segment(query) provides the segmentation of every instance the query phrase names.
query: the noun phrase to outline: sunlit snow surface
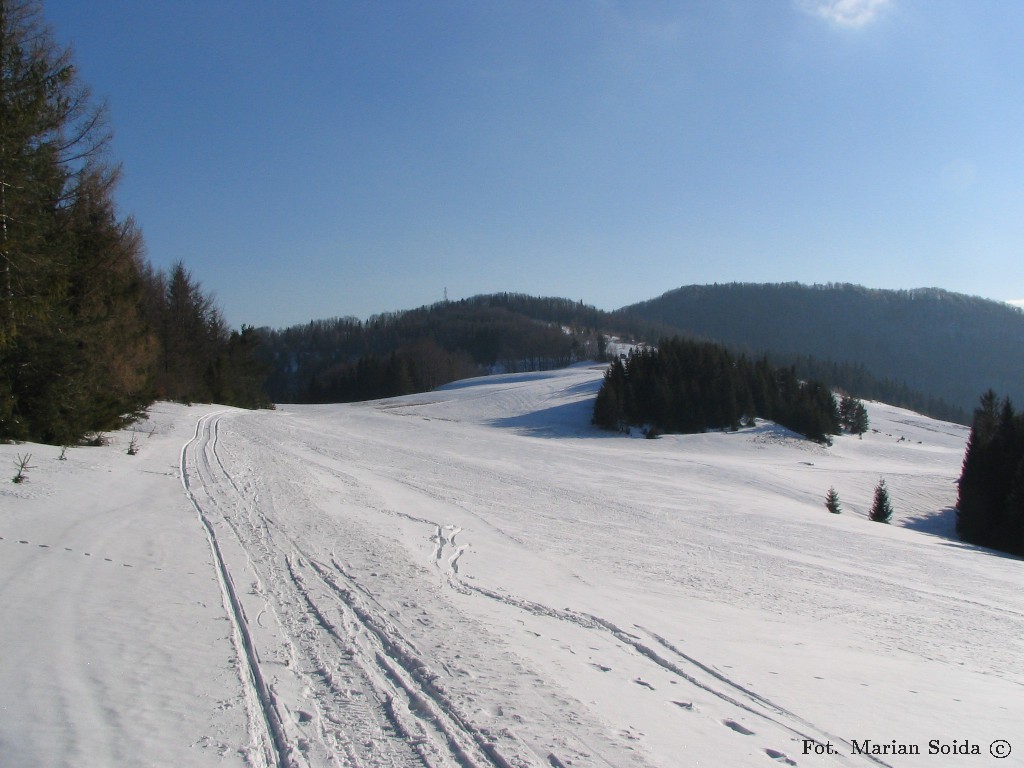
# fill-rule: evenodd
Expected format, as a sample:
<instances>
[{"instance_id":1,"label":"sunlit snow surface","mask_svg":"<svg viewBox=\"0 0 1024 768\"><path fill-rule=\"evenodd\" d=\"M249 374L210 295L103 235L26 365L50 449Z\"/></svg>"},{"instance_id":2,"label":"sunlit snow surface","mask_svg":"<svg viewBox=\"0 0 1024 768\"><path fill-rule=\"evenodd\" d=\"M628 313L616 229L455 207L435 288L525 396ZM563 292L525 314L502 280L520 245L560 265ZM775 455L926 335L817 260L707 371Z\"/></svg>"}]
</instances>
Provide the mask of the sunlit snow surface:
<instances>
[{"instance_id":1,"label":"sunlit snow surface","mask_svg":"<svg viewBox=\"0 0 1024 768\"><path fill-rule=\"evenodd\" d=\"M462 381L432 393L364 404L282 407L273 413L159 404L135 433L142 452L128 456L129 432L113 433L108 447L60 449L31 445L0 446L11 477L17 455L33 454L27 482L0 486L0 763L4 766L430 766L439 767L692 766L1024 765L1024 562L957 543L951 510L968 430L884 405L867 404L874 431L821 448L767 423L732 434L627 438L594 430L588 420L603 369L585 365L564 371ZM896 513L891 527L866 520L878 479L886 479ZM864 741L919 746L921 756L855 754ZM979 746L981 756L928 755L932 740ZM828 514L823 500L830 485L840 492L842 515ZM988 751L996 739L1008 740L1012 754L997 762ZM835 754L814 754L804 740L832 745Z\"/></svg>"}]
</instances>

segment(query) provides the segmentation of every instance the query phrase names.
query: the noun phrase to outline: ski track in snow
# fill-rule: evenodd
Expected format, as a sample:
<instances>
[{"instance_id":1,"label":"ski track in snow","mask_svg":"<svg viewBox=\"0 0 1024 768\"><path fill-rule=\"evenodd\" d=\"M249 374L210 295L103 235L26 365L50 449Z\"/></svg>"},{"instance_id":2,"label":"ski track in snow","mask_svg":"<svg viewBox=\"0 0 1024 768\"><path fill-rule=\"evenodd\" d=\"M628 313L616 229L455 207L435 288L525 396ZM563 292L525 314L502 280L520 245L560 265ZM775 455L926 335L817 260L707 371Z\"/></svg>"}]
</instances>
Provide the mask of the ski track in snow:
<instances>
[{"instance_id":1,"label":"ski track in snow","mask_svg":"<svg viewBox=\"0 0 1024 768\"><path fill-rule=\"evenodd\" d=\"M225 606L238 634L237 650L246 690L245 700L256 713L251 719L253 750L272 766L316 766L344 755L352 765L383 766L458 766L462 768L509 768L534 764L521 758L510 762L485 730L474 726L449 697L415 649L385 615L385 609L356 594L363 591L336 561L327 566L311 557L266 514L258 496L250 497L227 468L218 448L220 413L200 420L195 438L183 451L183 482L208 533L225 596ZM218 526L240 548L238 562L262 603L271 606L281 636L261 646L265 633L251 631L229 567L220 552ZM437 526L438 552L454 539L458 528L447 538ZM284 659L273 666L266 660L284 655ZM457 568L457 555L449 561L449 567ZM284 692L298 692L298 701ZM202 495L193 489L202 484Z\"/></svg>"},{"instance_id":2,"label":"ski track in snow","mask_svg":"<svg viewBox=\"0 0 1024 768\"><path fill-rule=\"evenodd\" d=\"M328 565L315 559L277 526L259 498L241 487L218 450L221 413L199 420L195 438L183 449L182 480L206 530L223 587L225 607L236 629L236 646L251 719L253 753L264 766L318 765L344 754L352 765L408 765L509 768L542 764L510 731L500 735L501 745L486 728L477 726L452 698L428 664L387 616L387 610L334 559ZM218 527L240 548L238 563L276 619L287 650L286 673L278 668L264 674L268 659L281 652L273 642L261 647L261 632L251 631L229 567L220 553ZM394 515L434 528L434 561L440 563L446 546L452 546L461 529L400 512ZM457 547L445 563L449 573L456 574L464 546ZM300 701L285 701L283 690L300 691ZM555 765L560 759L551 752L544 760ZM315 715L293 715L313 709Z\"/></svg>"},{"instance_id":3,"label":"ski track in snow","mask_svg":"<svg viewBox=\"0 0 1024 768\"><path fill-rule=\"evenodd\" d=\"M273 697L264 679L245 614L237 595L231 574L224 560L211 516L193 491L193 483L187 466L191 463L199 483L207 490L213 470L208 459L212 454L216 460L216 437L220 414L215 413L203 417L197 422L195 437L182 448L180 467L181 479L185 492L195 509L207 535L226 611L232 624L234 642L249 720L252 749L249 756L255 765L286 768L288 747ZM223 467L217 458L218 469L223 473Z\"/></svg>"}]
</instances>

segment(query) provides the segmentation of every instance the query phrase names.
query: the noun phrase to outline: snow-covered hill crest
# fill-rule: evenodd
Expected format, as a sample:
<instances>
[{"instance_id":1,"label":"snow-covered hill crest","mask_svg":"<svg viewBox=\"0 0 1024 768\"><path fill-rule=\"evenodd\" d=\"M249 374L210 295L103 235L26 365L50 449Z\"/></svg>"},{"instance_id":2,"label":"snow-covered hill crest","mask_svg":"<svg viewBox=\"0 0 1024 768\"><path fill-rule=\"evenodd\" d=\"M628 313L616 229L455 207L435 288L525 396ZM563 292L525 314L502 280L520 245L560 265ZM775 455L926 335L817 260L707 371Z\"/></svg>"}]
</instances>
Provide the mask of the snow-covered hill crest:
<instances>
[{"instance_id":1,"label":"snow-covered hill crest","mask_svg":"<svg viewBox=\"0 0 1024 768\"><path fill-rule=\"evenodd\" d=\"M0 598L6 614L0 634L0 690L20 692L0 707L0 764L57 766L164 765L527 767L578 766L941 765L953 759L928 756L930 740L982 746L1006 738L1016 750L1001 765L1019 765L1020 637L1024 636L1024 572L1019 561L962 545L949 536L966 429L869 402L873 430L860 439L844 435L824 449L767 424L737 432L631 440L594 430L588 420L603 368L581 366L563 371L469 379L427 394L354 405L290 407L271 413L159 404L137 432L139 455L127 455L128 433L117 433L106 448L60 450L42 446L0 446L0 463L33 453L28 481L0 491ZM878 478L886 478L897 515L892 526L865 519ZM922 755L862 754L864 743L918 745ZM840 492L842 515L823 508L829 486Z\"/></svg>"}]
</instances>

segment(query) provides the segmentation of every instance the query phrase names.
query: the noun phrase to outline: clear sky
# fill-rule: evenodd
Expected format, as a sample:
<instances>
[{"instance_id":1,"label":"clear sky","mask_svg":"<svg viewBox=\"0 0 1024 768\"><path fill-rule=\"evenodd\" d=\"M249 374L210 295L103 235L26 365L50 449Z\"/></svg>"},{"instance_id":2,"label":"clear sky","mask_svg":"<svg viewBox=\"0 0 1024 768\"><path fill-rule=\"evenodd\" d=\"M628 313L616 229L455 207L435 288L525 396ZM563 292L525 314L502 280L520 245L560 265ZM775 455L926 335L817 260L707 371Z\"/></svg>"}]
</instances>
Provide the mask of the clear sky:
<instances>
[{"instance_id":1,"label":"clear sky","mask_svg":"<svg viewBox=\"0 0 1024 768\"><path fill-rule=\"evenodd\" d=\"M1002 300L1024 299L1024 3L1017 0L321 0L88 0L46 0L43 7L60 43L73 45L81 76L109 106L115 157L124 165L118 203L141 224L151 263L161 268L183 259L206 289L213 291L229 323L280 327L319 318L368 315L497 291L562 296L611 310L693 282L852 282L879 288L937 287Z\"/></svg>"}]
</instances>

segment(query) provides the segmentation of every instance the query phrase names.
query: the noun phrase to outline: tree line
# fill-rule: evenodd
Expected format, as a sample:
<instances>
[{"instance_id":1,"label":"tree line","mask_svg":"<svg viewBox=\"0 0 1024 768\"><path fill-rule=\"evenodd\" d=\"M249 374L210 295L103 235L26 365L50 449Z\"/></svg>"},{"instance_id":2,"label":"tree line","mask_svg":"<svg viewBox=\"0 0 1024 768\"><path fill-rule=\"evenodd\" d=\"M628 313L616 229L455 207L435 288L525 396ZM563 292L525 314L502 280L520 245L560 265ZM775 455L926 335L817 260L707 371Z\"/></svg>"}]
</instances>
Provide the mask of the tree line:
<instances>
[{"instance_id":1,"label":"tree line","mask_svg":"<svg viewBox=\"0 0 1024 768\"><path fill-rule=\"evenodd\" d=\"M970 543L1024 556L1024 413L1016 412L1009 398L1000 399L991 388L982 397L975 411L959 482L957 506L957 533L961 539Z\"/></svg>"},{"instance_id":2,"label":"tree line","mask_svg":"<svg viewBox=\"0 0 1024 768\"><path fill-rule=\"evenodd\" d=\"M603 428L622 431L632 426L645 426L657 432L692 433L713 429L737 429L742 425L752 425L755 418L770 419L817 442L828 442L829 435L840 434L844 418L848 427L861 433L867 429L867 415L861 404L851 398L844 408L843 416L831 390L819 382L799 380L793 368L776 368L763 359L753 362L744 356L736 357L719 344L676 338L660 340L655 348L643 347L634 349L627 358L614 360L606 373L594 405L593 422Z\"/></svg>"},{"instance_id":3,"label":"tree line","mask_svg":"<svg viewBox=\"0 0 1024 768\"><path fill-rule=\"evenodd\" d=\"M96 104L74 65L69 50L58 47L37 3L30 0L0 0L0 439L71 444L90 431L116 428L137 415L157 396L245 403L267 402L253 378L253 331L229 332L211 300L180 263L166 275L151 268L144 259L142 238L133 218L120 216L113 198L120 171L108 154L111 134L103 104Z\"/></svg>"}]
</instances>

